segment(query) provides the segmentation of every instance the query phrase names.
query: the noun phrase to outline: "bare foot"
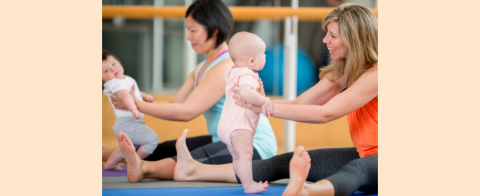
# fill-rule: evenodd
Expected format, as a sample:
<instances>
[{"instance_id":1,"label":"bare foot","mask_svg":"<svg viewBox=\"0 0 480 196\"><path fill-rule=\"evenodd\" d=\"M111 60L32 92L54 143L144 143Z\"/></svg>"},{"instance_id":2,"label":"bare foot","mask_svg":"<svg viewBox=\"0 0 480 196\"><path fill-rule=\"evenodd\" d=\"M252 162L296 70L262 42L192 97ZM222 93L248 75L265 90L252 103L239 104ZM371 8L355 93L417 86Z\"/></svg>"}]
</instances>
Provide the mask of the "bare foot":
<instances>
[{"instance_id":1,"label":"bare foot","mask_svg":"<svg viewBox=\"0 0 480 196\"><path fill-rule=\"evenodd\" d=\"M265 181L263 184L260 180L260 182L252 182L251 184L244 186L244 192L247 193L258 193L266 191L269 186L268 183L268 181Z\"/></svg>"},{"instance_id":2,"label":"bare foot","mask_svg":"<svg viewBox=\"0 0 480 196\"><path fill-rule=\"evenodd\" d=\"M143 172L141 171L142 161L138 156L135 151L135 149L132 143L128 137L125 133L119 133L117 137L120 149L122 152L124 156L127 163L127 177L128 181L133 183L135 182L139 182L144 179L143 178Z\"/></svg>"},{"instance_id":3,"label":"bare foot","mask_svg":"<svg viewBox=\"0 0 480 196\"><path fill-rule=\"evenodd\" d=\"M177 157L177 162L174 171L174 180L177 181L189 181L194 180L192 176L195 170L195 166L196 162L192 157L186 145L186 136L189 130L185 129L182 134L179 138L176 143Z\"/></svg>"},{"instance_id":4,"label":"bare foot","mask_svg":"<svg viewBox=\"0 0 480 196\"><path fill-rule=\"evenodd\" d=\"M104 166L104 170L124 170L118 165L113 165L105 164Z\"/></svg>"},{"instance_id":5,"label":"bare foot","mask_svg":"<svg viewBox=\"0 0 480 196\"><path fill-rule=\"evenodd\" d=\"M295 150L292 158L290 162L289 170L290 180L282 196L289 196L304 195L304 190L303 188L311 166L311 160L309 154L305 150L303 146L298 146Z\"/></svg>"}]
</instances>

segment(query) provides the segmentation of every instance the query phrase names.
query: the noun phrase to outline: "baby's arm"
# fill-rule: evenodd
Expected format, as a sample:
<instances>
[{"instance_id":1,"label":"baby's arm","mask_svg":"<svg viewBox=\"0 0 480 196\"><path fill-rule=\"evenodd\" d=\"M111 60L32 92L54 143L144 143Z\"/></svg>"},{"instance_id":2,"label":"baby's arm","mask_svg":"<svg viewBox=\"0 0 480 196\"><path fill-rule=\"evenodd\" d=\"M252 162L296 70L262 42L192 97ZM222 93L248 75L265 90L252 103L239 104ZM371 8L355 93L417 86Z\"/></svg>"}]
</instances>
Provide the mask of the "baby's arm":
<instances>
[{"instance_id":1,"label":"baby's arm","mask_svg":"<svg viewBox=\"0 0 480 196\"><path fill-rule=\"evenodd\" d=\"M239 91L239 95L247 102L252 103L250 104L261 106L263 111L263 114L267 117L271 116L272 108L272 104L269 98L261 95L261 94L254 90L252 86L248 84L242 84L240 87Z\"/></svg>"},{"instance_id":2,"label":"baby's arm","mask_svg":"<svg viewBox=\"0 0 480 196\"><path fill-rule=\"evenodd\" d=\"M115 93L115 96L117 96L127 108L130 112L131 111L134 116L135 119L140 119L141 117L141 115L135 104L133 97L131 96L127 90L120 90Z\"/></svg>"}]
</instances>

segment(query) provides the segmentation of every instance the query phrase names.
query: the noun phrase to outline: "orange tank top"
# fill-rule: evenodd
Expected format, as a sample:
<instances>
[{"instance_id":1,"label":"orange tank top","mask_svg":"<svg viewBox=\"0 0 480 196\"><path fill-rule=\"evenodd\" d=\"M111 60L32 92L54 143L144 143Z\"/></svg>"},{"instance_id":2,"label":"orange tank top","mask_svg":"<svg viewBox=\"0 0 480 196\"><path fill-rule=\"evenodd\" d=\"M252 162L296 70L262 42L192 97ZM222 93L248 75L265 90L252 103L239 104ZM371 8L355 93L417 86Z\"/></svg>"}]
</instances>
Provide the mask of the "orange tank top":
<instances>
[{"instance_id":1,"label":"orange tank top","mask_svg":"<svg viewBox=\"0 0 480 196\"><path fill-rule=\"evenodd\" d=\"M354 145L358 152L360 157L362 158L378 154L378 100L374 97L369 103L347 115L351 138Z\"/></svg>"}]
</instances>

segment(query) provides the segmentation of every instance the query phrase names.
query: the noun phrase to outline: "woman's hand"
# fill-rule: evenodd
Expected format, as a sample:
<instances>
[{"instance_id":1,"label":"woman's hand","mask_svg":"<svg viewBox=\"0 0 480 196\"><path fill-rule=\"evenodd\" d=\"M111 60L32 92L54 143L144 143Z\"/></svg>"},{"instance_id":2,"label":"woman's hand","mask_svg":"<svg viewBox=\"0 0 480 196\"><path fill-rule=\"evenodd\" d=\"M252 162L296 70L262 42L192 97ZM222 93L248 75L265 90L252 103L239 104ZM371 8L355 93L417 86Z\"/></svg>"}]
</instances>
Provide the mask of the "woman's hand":
<instances>
[{"instance_id":1,"label":"woman's hand","mask_svg":"<svg viewBox=\"0 0 480 196\"><path fill-rule=\"evenodd\" d=\"M115 108L118 109L129 111L128 109L119 98L111 96L110 97L112 102ZM138 101L137 100L134 94L135 86L132 86L130 93L131 96L133 97L134 101Z\"/></svg>"},{"instance_id":2,"label":"woman's hand","mask_svg":"<svg viewBox=\"0 0 480 196\"><path fill-rule=\"evenodd\" d=\"M238 95L238 90L234 90L234 95L232 97L236 100L238 100L234 103L241 107L243 107L258 113L263 113L263 109L259 106L254 105L249 103L247 103L242 99L240 95Z\"/></svg>"},{"instance_id":3,"label":"woman's hand","mask_svg":"<svg viewBox=\"0 0 480 196\"><path fill-rule=\"evenodd\" d=\"M153 97L151 95L141 92L142 99L146 102L153 102Z\"/></svg>"}]
</instances>

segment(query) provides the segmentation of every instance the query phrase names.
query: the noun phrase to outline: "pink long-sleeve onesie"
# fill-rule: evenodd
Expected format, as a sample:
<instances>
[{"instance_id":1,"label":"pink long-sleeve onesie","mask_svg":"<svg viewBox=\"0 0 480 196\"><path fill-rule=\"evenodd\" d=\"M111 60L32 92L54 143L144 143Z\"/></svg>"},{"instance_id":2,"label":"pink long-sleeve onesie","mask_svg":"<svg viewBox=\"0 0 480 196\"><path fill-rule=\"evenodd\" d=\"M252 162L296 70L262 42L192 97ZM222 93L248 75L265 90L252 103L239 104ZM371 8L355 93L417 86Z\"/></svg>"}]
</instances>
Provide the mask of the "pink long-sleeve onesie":
<instances>
[{"instance_id":1,"label":"pink long-sleeve onesie","mask_svg":"<svg viewBox=\"0 0 480 196\"><path fill-rule=\"evenodd\" d=\"M252 86L258 93L260 85L258 80L259 78L257 73L245 67L232 67L226 75L225 80L226 80L225 95L226 97L223 109L218 126L217 130L217 134L220 140L224 143L232 147L231 141L231 137L236 130L246 130L251 131L254 135L260 118L259 113L254 112L250 110L239 106L235 104L236 99L233 99L233 90L239 90L239 87L244 84Z\"/></svg>"}]
</instances>

